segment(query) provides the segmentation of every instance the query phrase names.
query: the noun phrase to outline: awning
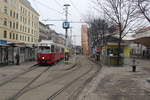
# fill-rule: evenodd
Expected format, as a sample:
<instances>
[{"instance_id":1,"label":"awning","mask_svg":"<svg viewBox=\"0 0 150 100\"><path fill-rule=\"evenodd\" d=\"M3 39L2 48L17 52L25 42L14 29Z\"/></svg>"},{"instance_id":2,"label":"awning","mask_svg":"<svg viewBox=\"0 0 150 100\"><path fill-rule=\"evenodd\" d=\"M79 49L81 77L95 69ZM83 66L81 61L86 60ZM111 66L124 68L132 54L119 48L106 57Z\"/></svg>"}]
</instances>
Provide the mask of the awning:
<instances>
[{"instance_id":1,"label":"awning","mask_svg":"<svg viewBox=\"0 0 150 100\"><path fill-rule=\"evenodd\" d=\"M141 38L135 39L134 42L141 44L147 47L150 47L150 37L143 37Z\"/></svg>"},{"instance_id":2,"label":"awning","mask_svg":"<svg viewBox=\"0 0 150 100\"><path fill-rule=\"evenodd\" d=\"M25 47L25 43L15 43L12 42L5 44L13 47Z\"/></svg>"}]
</instances>

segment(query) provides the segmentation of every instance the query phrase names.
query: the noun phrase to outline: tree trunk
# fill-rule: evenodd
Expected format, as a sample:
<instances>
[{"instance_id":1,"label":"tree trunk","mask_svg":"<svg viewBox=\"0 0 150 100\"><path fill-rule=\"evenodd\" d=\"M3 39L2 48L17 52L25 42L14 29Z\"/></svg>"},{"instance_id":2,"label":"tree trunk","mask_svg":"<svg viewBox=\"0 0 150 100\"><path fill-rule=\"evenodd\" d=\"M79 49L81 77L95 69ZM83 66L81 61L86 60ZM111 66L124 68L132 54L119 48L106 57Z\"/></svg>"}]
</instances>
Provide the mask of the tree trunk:
<instances>
[{"instance_id":1,"label":"tree trunk","mask_svg":"<svg viewBox=\"0 0 150 100\"><path fill-rule=\"evenodd\" d=\"M117 60L117 64L119 67L121 60L121 55L120 57L121 49L121 39L119 39L118 43L118 47Z\"/></svg>"},{"instance_id":2,"label":"tree trunk","mask_svg":"<svg viewBox=\"0 0 150 100\"><path fill-rule=\"evenodd\" d=\"M121 32L122 26L121 28L121 23L119 23L119 35L118 48L117 59L117 63L118 67L121 63L120 64L121 60L121 55L120 57L121 50L121 46L122 36L121 38L122 34L122 30Z\"/></svg>"}]
</instances>

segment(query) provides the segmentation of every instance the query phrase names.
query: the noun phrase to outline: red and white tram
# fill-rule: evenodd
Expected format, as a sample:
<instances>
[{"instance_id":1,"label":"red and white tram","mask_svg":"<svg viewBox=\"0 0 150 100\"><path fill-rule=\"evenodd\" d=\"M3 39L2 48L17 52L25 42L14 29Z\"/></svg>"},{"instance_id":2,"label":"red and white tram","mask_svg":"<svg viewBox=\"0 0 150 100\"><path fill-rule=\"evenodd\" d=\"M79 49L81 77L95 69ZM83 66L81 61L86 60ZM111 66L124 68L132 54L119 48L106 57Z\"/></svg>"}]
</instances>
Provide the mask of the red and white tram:
<instances>
[{"instance_id":1,"label":"red and white tram","mask_svg":"<svg viewBox=\"0 0 150 100\"><path fill-rule=\"evenodd\" d=\"M51 41L47 40L44 40L40 42L38 47L39 47L38 53L37 56L38 64L52 64L58 61L63 59L64 57L64 46L59 44L57 44Z\"/></svg>"}]
</instances>

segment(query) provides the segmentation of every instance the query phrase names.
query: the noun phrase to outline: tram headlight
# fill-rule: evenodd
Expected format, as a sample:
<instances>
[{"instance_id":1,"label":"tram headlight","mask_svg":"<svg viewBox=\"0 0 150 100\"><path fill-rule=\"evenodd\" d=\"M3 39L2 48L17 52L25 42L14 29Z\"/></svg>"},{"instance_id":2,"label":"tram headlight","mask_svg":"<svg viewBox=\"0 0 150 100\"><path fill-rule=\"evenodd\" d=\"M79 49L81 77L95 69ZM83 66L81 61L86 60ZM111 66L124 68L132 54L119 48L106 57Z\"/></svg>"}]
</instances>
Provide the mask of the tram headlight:
<instances>
[{"instance_id":1,"label":"tram headlight","mask_svg":"<svg viewBox=\"0 0 150 100\"><path fill-rule=\"evenodd\" d=\"M45 57L42 57L42 59L45 59Z\"/></svg>"}]
</instances>

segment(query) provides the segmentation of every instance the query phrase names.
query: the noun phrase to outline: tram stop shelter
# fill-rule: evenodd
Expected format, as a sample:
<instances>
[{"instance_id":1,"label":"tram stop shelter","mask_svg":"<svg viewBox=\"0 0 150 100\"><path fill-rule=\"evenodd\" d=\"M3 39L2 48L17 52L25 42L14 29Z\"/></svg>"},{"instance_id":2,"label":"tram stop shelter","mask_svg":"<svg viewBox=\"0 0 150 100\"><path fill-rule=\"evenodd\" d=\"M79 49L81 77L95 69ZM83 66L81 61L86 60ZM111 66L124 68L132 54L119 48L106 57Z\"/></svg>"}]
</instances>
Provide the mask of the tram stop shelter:
<instances>
[{"instance_id":1,"label":"tram stop shelter","mask_svg":"<svg viewBox=\"0 0 150 100\"><path fill-rule=\"evenodd\" d=\"M118 43L107 43L107 45L105 45L102 49L102 53L101 51L102 54L101 55L103 59L101 59L103 63L103 64L116 66L117 64L118 54L117 56L118 52ZM123 65L126 61L127 62L128 59L130 55L130 50L127 43L121 43L121 49L120 53L121 59L120 57L119 65Z\"/></svg>"}]
</instances>

